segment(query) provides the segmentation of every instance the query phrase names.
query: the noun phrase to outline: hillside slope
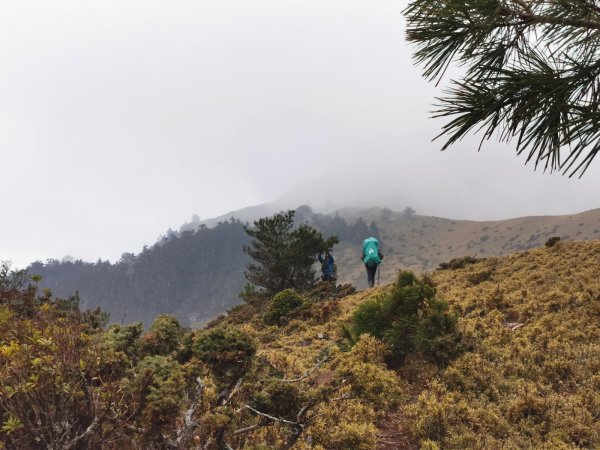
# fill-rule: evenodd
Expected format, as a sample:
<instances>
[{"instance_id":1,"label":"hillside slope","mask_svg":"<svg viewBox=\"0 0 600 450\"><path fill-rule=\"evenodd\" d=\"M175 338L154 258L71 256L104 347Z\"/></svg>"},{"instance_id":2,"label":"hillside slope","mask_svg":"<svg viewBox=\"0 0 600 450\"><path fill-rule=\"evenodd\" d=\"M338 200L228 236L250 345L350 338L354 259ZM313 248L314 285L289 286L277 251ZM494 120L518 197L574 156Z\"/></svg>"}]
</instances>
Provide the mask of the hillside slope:
<instances>
[{"instance_id":1,"label":"hillside slope","mask_svg":"<svg viewBox=\"0 0 600 450\"><path fill-rule=\"evenodd\" d=\"M213 228L204 227L169 235L137 255L125 254L119 262L112 264L100 261L96 263L50 261L45 264L35 262L30 268L30 272L44 276L40 286L53 289L56 295L67 296L79 291L85 309L100 306L111 313L112 321L142 321L148 324L161 312L175 314L186 325L199 326L240 302L238 294L245 283L243 272L248 260L241 247L249 241L243 230L243 222L233 220L219 223ZM600 237L600 209L568 216L529 217L490 222L463 221L401 213L379 208L364 209L347 208L330 215L318 214L306 207L298 207L297 218L321 229L326 236L334 234L340 236L340 243L334 250L340 282L353 284L360 289L366 288L366 275L360 257L362 240L372 234L380 239L385 256L380 272L380 284L393 281L399 267L419 273L434 270L439 264L461 256L491 257L543 245L549 236L560 236L562 240L588 240ZM255 213L258 207L248 208Z\"/></svg>"},{"instance_id":2,"label":"hillside slope","mask_svg":"<svg viewBox=\"0 0 600 450\"><path fill-rule=\"evenodd\" d=\"M145 333L140 324L104 326L102 311L79 312L76 299L57 299L37 285L38 280L4 270L0 275L0 403L5 417L0 432L0 447L10 449L48 447L146 450L163 448L220 450L229 448L254 450L405 449L447 449L600 448L600 241L561 243L473 263L463 259L463 265L417 277L404 270L392 284L357 292L352 287L321 283L310 293L299 294L287 289L271 298L248 294L248 301L201 329L183 328L173 316L160 315Z\"/></svg>"},{"instance_id":3,"label":"hillside slope","mask_svg":"<svg viewBox=\"0 0 600 450\"><path fill-rule=\"evenodd\" d=\"M396 386L389 386L390 394L396 389L403 390L403 399L397 408L384 405L384 413L372 418L379 429L364 427L363 442L354 448L372 448L371 443L377 440L379 448L529 448L599 448L600 439L600 241L560 243L552 248L540 248L499 258L494 257L456 270L435 271L431 276L440 295L460 317L458 324L463 336L464 353L445 368L439 368L413 354L398 368ZM316 361L326 352L336 355L341 326L349 320L354 309L364 301L385 294L391 286L384 286L342 298L334 318L324 323L294 320L284 327L266 327L258 320L244 320L240 326L261 342L259 356L291 378L310 371ZM321 385L341 371L335 361L311 373L303 383ZM329 426L333 435L346 425L322 418L320 426ZM322 429L315 425L315 430L307 429L305 439L321 439L308 437ZM349 418L336 416L338 421L355 422ZM368 391L359 400L368 404ZM266 438L264 433L255 435L255 439Z\"/></svg>"},{"instance_id":4,"label":"hillside slope","mask_svg":"<svg viewBox=\"0 0 600 450\"><path fill-rule=\"evenodd\" d=\"M500 256L544 245L545 241L552 236L559 236L563 241L600 239L600 209L564 216L545 216L525 217L496 221L479 221L459 220L417 215L408 215L387 209L373 208L366 210L339 210L338 215L351 222L361 218L368 223L375 223L379 231L386 259L381 268L381 281L385 283L390 282L394 277L398 267L421 273L436 269L440 263L459 257L468 255L478 257ZM357 261L360 251L360 243L348 243L342 242L337 253L339 266L343 269L341 273L341 281L353 283L362 288L366 286L362 266Z\"/></svg>"}]
</instances>

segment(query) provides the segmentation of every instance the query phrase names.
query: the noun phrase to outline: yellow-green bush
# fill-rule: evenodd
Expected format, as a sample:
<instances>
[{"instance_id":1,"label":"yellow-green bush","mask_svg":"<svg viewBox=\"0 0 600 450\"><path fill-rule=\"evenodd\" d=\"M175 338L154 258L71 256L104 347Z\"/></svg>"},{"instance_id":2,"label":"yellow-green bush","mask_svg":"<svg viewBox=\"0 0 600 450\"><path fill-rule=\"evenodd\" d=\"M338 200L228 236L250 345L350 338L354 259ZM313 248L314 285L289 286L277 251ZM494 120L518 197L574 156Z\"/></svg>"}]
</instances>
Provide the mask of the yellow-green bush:
<instances>
[{"instance_id":1,"label":"yellow-green bush","mask_svg":"<svg viewBox=\"0 0 600 450\"><path fill-rule=\"evenodd\" d=\"M396 373L388 369L383 359L389 354L389 350L384 343L367 334L363 334L350 352L342 355L337 369L342 379L351 386L352 391L358 398L366 400L380 411L384 412L399 402L403 393L403 385Z\"/></svg>"},{"instance_id":2,"label":"yellow-green bush","mask_svg":"<svg viewBox=\"0 0 600 450\"><path fill-rule=\"evenodd\" d=\"M416 440L425 443L433 442L441 448L597 448L600 444L600 392L596 376L600 369L600 330L591 318L600 292L597 269L600 265L600 242L588 243L566 243L558 248L542 248L496 260L479 262L457 270L436 272L433 277L437 287L454 311L462 311L458 326L464 335L465 353L450 363L439 375L439 380L426 386L416 401L403 409L409 420L408 427ZM493 270L493 282L472 283L472 274Z\"/></svg>"}]
</instances>

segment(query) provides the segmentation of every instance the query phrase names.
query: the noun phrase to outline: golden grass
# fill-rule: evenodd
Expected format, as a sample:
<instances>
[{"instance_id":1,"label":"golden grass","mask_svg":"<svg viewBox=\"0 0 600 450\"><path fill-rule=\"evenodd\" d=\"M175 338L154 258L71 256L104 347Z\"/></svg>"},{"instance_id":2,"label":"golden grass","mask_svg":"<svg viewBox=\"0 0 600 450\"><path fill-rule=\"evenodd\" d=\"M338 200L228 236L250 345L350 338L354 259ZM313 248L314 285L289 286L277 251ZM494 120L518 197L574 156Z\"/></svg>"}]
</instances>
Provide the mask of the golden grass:
<instances>
[{"instance_id":1,"label":"golden grass","mask_svg":"<svg viewBox=\"0 0 600 450\"><path fill-rule=\"evenodd\" d=\"M365 439L357 448L376 448L375 425L385 423L386 448L393 448L389 441L390 434L400 436L404 446L430 448L600 448L600 241L559 243L556 247L535 249L502 257L493 257L457 270L434 271L431 275L440 296L460 315L459 326L467 350L446 368L438 369L424 362L416 355L408 359L395 378L398 384L390 387L390 392L404 392L401 406L372 409L372 402L365 394L350 396L353 400L345 406L325 402L315 411L322 415L306 432L307 439L299 441L296 448L328 448L347 439ZM361 302L386 293L389 285L355 293L339 301L339 308L324 324L309 320L293 320L285 327L267 327L256 319L241 326L260 341L259 357L283 372L288 379L298 377L314 368L315 362L326 352L331 359L301 382L312 388L318 380L329 377L340 383L340 367L354 367L350 354L341 352L336 343L340 336L340 326L350 320L353 311ZM389 381L390 370L378 369L365 371ZM326 436L328 427L341 435L338 440ZM361 380L366 387L377 380ZM393 420L398 428L390 432ZM340 393L353 388L342 386Z\"/></svg>"}]
</instances>

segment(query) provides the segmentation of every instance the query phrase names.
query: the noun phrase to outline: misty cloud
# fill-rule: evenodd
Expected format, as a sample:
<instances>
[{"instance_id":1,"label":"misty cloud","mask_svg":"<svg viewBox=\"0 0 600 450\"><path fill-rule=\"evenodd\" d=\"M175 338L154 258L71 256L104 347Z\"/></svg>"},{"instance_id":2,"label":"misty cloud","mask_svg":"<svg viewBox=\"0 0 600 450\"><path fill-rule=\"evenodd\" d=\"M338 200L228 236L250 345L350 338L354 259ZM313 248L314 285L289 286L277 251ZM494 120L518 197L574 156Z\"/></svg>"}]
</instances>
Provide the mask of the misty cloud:
<instances>
[{"instance_id":1,"label":"misty cloud","mask_svg":"<svg viewBox=\"0 0 600 450\"><path fill-rule=\"evenodd\" d=\"M4 66L0 76L0 188L5 195L0 236L0 257L23 265L33 260L67 255L92 260L103 258L117 259L125 251L138 252L170 227L176 229L195 213L204 219L253 204L275 201L285 195L284 203L336 204L401 207L411 204L419 213L463 218L493 218L573 212L598 207L598 163L581 181L535 172L508 147L490 143L477 153L478 139L467 140L440 154L441 142L431 142L444 122L427 118L438 89L422 80L403 38L402 3L387 1L186 1L167 4L161 1L26 1L1 4L0 51Z\"/></svg>"}]
</instances>

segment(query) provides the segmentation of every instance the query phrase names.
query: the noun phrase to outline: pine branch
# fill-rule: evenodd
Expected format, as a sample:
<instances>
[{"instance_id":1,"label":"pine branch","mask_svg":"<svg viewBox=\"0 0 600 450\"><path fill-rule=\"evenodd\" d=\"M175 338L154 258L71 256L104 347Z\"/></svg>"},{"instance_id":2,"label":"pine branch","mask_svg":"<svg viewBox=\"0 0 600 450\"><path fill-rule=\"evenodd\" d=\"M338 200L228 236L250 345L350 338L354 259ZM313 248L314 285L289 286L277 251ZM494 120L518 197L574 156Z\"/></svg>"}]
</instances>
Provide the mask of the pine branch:
<instances>
[{"instance_id":1,"label":"pine branch","mask_svg":"<svg viewBox=\"0 0 600 450\"><path fill-rule=\"evenodd\" d=\"M431 80L439 77L438 83L451 62L455 61L466 67L466 74L460 81L452 81L452 87L442 99L432 117L452 117L436 138L447 136L443 151L471 132L482 132L482 142L497 136L500 141L517 140L516 154L526 153L526 161L550 170L560 170L572 176L576 173L583 174L599 150L598 124L600 120L598 107L600 86L600 10L595 3L587 0L543 1L527 2L523 0L416 0L404 10L408 20L407 39L417 45L415 55L416 63L424 65L423 76ZM561 161L561 151L566 151L566 158Z\"/></svg>"}]
</instances>

